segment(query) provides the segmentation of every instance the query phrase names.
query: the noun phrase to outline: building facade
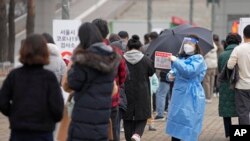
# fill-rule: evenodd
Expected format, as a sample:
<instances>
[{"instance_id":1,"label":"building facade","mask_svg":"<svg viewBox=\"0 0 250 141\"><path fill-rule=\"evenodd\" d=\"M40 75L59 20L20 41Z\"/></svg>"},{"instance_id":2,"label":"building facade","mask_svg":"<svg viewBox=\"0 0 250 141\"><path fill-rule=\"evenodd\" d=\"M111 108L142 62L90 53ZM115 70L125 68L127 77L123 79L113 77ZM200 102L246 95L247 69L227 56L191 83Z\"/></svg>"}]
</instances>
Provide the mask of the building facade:
<instances>
[{"instance_id":1,"label":"building facade","mask_svg":"<svg viewBox=\"0 0 250 141\"><path fill-rule=\"evenodd\" d=\"M232 26L235 21L240 21L238 20L242 17L250 17L250 7L249 9L250 4L250 0L220 0L218 4L217 3L215 7L214 28L214 33L219 35L221 39L225 39L227 34L232 31Z\"/></svg>"}]
</instances>

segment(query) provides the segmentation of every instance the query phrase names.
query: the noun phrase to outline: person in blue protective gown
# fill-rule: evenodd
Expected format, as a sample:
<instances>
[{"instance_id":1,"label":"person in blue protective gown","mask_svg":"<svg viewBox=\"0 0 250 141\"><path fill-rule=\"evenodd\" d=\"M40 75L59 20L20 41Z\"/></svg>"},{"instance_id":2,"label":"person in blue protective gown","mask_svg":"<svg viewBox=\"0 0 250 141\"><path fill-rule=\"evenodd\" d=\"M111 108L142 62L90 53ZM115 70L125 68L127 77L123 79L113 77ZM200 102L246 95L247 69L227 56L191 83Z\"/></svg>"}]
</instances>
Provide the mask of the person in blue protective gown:
<instances>
[{"instance_id":1,"label":"person in blue protective gown","mask_svg":"<svg viewBox=\"0 0 250 141\"><path fill-rule=\"evenodd\" d=\"M201 83L206 73L207 68L202 55L201 54L200 49L197 43L199 42L198 38L193 35L184 38L182 46L180 50L178 58L172 55L168 58L172 63L172 67L171 71L167 74L167 80L174 81L174 85L167 119L166 129L166 133L172 136L172 141L197 141L202 129L202 125L205 109L205 96L203 88Z\"/></svg>"}]
</instances>

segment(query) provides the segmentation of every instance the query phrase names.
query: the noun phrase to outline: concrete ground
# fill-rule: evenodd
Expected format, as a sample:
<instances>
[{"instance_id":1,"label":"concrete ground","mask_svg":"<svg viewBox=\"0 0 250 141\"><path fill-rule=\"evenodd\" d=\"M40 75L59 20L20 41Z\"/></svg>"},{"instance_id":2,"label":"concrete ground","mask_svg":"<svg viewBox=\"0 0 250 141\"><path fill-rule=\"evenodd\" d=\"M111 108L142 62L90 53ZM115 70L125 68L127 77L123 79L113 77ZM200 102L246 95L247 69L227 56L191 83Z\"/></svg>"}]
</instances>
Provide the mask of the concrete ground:
<instances>
[{"instance_id":1,"label":"concrete ground","mask_svg":"<svg viewBox=\"0 0 250 141\"><path fill-rule=\"evenodd\" d=\"M222 118L221 119L218 115L218 97L214 97L212 103L206 105L205 120L204 118L203 128L202 132L200 136L199 141L230 141L224 137L224 130ZM148 131L148 129L146 126L144 134L141 140L144 141L170 141L171 137L166 134L165 135L165 130L166 122L164 121L154 121L155 125L157 129L157 131ZM9 130L8 128L9 126L7 118L0 114L0 141L8 141L9 135ZM121 132L121 141L125 141L124 136L124 132ZM233 118L233 124L237 124L237 118Z\"/></svg>"},{"instance_id":2,"label":"concrete ground","mask_svg":"<svg viewBox=\"0 0 250 141\"><path fill-rule=\"evenodd\" d=\"M224 131L223 121L221 117L218 116L218 97L214 97L213 100L213 102L206 105L205 120L204 118L203 128L202 132L199 138L199 141L229 141L229 138L225 138ZM157 129L157 131L148 131L148 129L146 126L144 134L141 140L144 141L171 141L171 137L169 135L165 134L166 121L156 121L154 122ZM238 118L233 118L233 124L238 124L237 119ZM125 141L124 137L122 135L121 140L121 141Z\"/></svg>"}]
</instances>

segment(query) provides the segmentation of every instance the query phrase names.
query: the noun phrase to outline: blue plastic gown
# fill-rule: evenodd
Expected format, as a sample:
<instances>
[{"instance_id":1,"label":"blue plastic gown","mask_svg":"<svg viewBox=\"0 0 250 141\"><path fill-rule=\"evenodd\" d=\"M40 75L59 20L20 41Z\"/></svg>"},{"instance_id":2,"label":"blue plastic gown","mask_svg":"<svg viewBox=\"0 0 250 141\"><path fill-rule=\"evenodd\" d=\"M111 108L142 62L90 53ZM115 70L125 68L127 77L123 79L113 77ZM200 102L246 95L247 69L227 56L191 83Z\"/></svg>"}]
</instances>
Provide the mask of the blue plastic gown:
<instances>
[{"instance_id":1,"label":"blue plastic gown","mask_svg":"<svg viewBox=\"0 0 250 141\"><path fill-rule=\"evenodd\" d=\"M203 120L205 109L205 96L203 88L201 83L206 73L207 68L203 58L201 55L193 55L186 59L182 58L175 61L172 65L172 70L174 73L175 78L171 101L170 103L166 127L166 133L172 136L180 139L183 141L197 141L200 133L201 133Z\"/></svg>"}]
</instances>

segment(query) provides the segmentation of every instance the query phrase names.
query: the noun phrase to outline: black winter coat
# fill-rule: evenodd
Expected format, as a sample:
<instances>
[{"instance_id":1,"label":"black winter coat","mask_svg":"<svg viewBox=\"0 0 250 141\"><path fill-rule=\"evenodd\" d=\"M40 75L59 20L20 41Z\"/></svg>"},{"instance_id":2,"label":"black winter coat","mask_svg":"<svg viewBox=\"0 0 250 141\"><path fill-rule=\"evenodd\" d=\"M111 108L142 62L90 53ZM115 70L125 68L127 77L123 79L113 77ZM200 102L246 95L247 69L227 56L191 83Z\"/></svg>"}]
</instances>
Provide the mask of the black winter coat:
<instances>
[{"instance_id":1,"label":"black winter coat","mask_svg":"<svg viewBox=\"0 0 250 141\"><path fill-rule=\"evenodd\" d=\"M129 72L129 74L125 83L125 92L127 99L127 110L124 116L125 121L126 120L145 120L151 117L151 101L150 84L149 77L153 75L155 71L152 61L145 56L137 63L136 64L132 64L125 58L127 61L127 65Z\"/></svg>"},{"instance_id":2,"label":"black winter coat","mask_svg":"<svg viewBox=\"0 0 250 141\"><path fill-rule=\"evenodd\" d=\"M59 84L53 72L43 69L42 65L35 66L31 66L23 65L25 66L15 69L9 74L4 82L0 92L0 111L5 115L9 117L10 125L11 130L27 131L39 131L52 132L55 127L55 123L61 120L63 113L64 103Z\"/></svg>"},{"instance_id":3,"label":"black winter coat","mask_svg":"<svg viewBox=\"0 0 250 141\"><path fill-rule=\"evenodd\" d=\"M108 141L108 126L110 114L111 104L111 96L113 88L113 84L115 75L114 71L119 62L119 55L113 52L112 48L107 46L102 43L97 43L85 50L78 48L75 52L73 56L73 64L72 68L68 71L68 83L70 88L74 90L74 97L75 103L72 114L72 120L69 129L68 141Z\"/></svg>"}]
</instances>

